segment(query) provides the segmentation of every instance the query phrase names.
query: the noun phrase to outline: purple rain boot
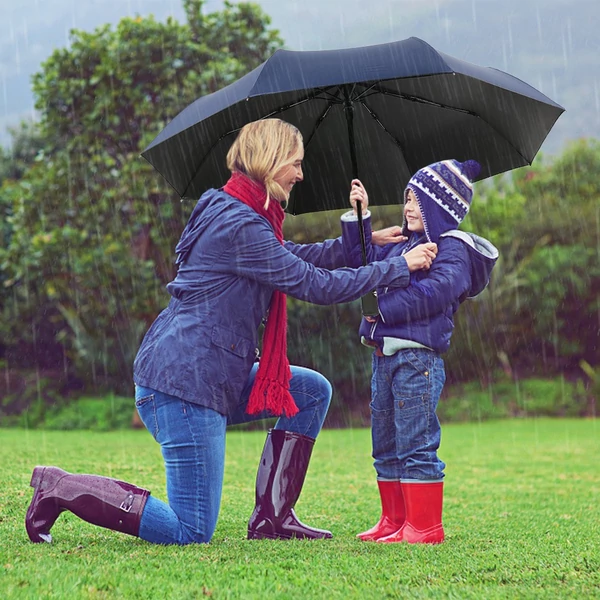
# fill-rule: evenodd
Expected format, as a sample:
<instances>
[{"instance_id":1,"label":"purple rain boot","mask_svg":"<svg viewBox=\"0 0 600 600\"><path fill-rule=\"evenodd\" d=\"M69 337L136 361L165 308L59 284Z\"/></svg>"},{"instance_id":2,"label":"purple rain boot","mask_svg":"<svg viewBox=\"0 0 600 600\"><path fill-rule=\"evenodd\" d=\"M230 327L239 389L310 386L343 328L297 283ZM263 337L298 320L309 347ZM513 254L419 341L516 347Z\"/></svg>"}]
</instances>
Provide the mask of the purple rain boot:
<instances>
[{"instance_id":1,"label":"purple rain boot","mask_svg":"<svg viewBox=\"0 0 600 600\"><path fill-rule=\"evenodd\" d=\"M268 433L258 470L256 484L256 504L248 525L248 539L289 539L293 538L312 539L331 538L332 534L328 531L309 527L300 522L296 516L293 509L301 492L315 440L307 436L294 432L272 429Z\"/></svg>"},{"instance_id":2,"label":"purple rain boot","mask_svg":"<svg viewBox=\"0 0 600 600\"><path fill-rule=\"evenodd\" d=\"M35 489L25 520L26 530L31 541L36 543L53 541L49 531L62 511L68 510L89 523L138 537L141 515L150 492L125 482L95 475L79 474L71 474L57 467L39 466L33 470L30 486Z\"/></svg>"}]
</instances>

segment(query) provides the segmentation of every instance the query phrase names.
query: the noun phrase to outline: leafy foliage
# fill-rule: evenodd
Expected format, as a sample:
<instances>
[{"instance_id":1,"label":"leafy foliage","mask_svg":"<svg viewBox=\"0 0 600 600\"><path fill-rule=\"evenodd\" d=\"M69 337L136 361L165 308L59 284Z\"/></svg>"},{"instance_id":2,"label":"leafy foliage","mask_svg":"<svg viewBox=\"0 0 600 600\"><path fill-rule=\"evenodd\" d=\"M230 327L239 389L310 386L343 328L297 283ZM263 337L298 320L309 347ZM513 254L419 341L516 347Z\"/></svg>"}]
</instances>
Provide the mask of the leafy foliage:
<instances>
[{"instance_id":1,"label":"leafy foliage","mask_svg":"<svg viewBox=\"0 0 600 600\"><path fill-rule=\"evenodd\" d=\"M221 11L204 14L204 0L183 0L188 23L157 22L152 18L123 19L114 29L107 25L92 32L72 31L69 47L55 50L32 81L41 123L16 130L12 152L0 154L0 335L0 355L8 370L16 368L63 370L86 386L130 393L131 364L142 335L169 298L163 287L174 275L173 249L192 206L182 203L139 154L170 119L196 97L217 90L254 68L283 43L277 32L269 28L269 18L255 5L225 3ZM600 142L581 139L551 163L540 157L533 166L477 185L474 205L463 227L489 238L501 253L488 289L477 300L465 302L458 311L451 349L445 357L450 384L475 379L484 387L500 375L512 380L528 375L580 378L597 390L598 348L600 297ZM289 300L289 345L291 361L321 370L335 385L331 424L361 423L369 402L370 352L359 344L357 333L360 311L358 303L323 308ZM286 219L285 234L298 243L316 241L339 235L339 212L331 212ZM375 229L402 221L399 205L373 209Z\"/></svg>"},{"instance_id":2,"label":"leafy foliage","mask_svg":"<svg viewBox=\"0 0 600 600\"><path fill-rule=\"evenodd\" d=\"M168 299L163 286L173 275L172 249L184 224L188 207L182 205L139 154L171 117L195 98L224 86L261 62L282 43L276 31L269 29L269 20L255 4L225 4L223 11L202 15L203 0L185 0L188 24L156 22L153 18L124 18L113 31L108 24L92 32L72 30L69 48L56 49L33 80L37 108L41 114L40 133L43 140L29 169L4 182L1 205L8 225L2 234L7 242L0 252L0 265L4 294L2 328L6 357L11 364L23 362L22 351L15 351L22 340L30 356L43 351L48 361L63 360L55 345L65 348L72 368L89 383L129 391L131 364L143 332Z\"/></svg>"},{"instance_id":3,"label":"leafy foliage","mask_svg":"<svg viewBox=\"0 0 600 600\"><path fill-rule=\"evenodd\" d=\"M600 142L593 140L582 140L571 145L552 163L546 164L542 158L530 168L519 170L511 180L503 180L495 187L483 187L463 227L483 234L499 247L500 257L489 287L479 299L464 304L459 311L457 329L448 359L452 365L457 364L459 377L482 376L481 365L488 369L494 365L515 376L529 372L540 373L566 372L571 376L584 376L577 364L583 359L597 365L598 354L600 271L600 216L598 201L600 194Z\"/></svg>"}]
</instances>

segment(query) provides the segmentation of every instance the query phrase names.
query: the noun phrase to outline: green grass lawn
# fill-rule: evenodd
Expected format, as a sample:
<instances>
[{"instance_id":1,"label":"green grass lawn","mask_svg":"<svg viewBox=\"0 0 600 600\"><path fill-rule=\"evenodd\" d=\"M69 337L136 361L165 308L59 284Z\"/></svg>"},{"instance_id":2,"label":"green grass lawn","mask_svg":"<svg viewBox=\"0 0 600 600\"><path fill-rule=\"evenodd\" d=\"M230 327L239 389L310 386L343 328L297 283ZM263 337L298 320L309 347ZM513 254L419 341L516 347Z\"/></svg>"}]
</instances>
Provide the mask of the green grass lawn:
<instances>
[{"instance_id":1,"label":"green grass lawn","mask_svg":"<svg viewBox=\"0 0 600 600\"><path fill-rule=\"evenodd\" d=\"M370 455L369 430L325 430L318 439L297 514L306 524L332 529L334 540L304 541L246 541L246 523L253 506L256 467L265 437L263 432L232 432L228 434L226 473L221 515L212 544L181 547L161 547L87 524L66 512L53 527L54 544L35 545L29 542L22 522L33 490L28 486L31 469L37 464L53 464L75 472L90 472L116 477L149 488L156 497L165 499L164 473L159 447L144 430L103 433L11 430L0 430L0 598L448 598L600 598L600 421L539 419L444 425L441 457L447 462L444 516L446 542L438 547L358 542L354 535L375 523L379 515L379 503Z\"/></svg>"}]
</instances>

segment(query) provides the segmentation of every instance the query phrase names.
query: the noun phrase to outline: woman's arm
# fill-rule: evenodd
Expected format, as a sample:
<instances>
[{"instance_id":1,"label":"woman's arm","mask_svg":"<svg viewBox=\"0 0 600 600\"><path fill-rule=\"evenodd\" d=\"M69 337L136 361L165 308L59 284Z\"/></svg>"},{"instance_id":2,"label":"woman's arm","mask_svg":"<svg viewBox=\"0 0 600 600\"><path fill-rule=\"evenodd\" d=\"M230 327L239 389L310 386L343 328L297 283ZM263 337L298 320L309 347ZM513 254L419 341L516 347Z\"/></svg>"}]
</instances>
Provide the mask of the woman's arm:
<instances>
[{"instance_id":1,"label":"woman's arm","mask_svg":"<svg viewBox=\"0 0 600 600\"><path fill-rule=\"evenodd\" d=\"M372 244L379 246L384 246L388 244L396 244L400 242L405 242L408 238L402 234L402 228L399 226L391 226L386 228L372 232L372 239L371 237Z\"/></svg>"},{"instance_id":2,"label":"woman's arm","mask_svg":"<svg viewBox=\"0 0 600 600\"><path fill-rule=\"evenodd\" d=\"M342 237L333 239L329 239L319 243L299 244L289 241L284 241L284 246L287 250L303 260L321 268L330 269L334 269L346 266L345 255L343 250Z\"/></svg>"},{"instance_id":3,"label":"woman's arm","mask_svg":"<svg viewBox=\"0 0 600 600\"><path fill-rule=\"evenodd\" d=\"M407 285L409 278L408 264L404 257L398 257L385 261L379 261L357 269L343 268L332 270L323 269L305 261L289 251L277 241L270 226L267 221L258 217L241 222L232 240L231 257L232 271L238 275L258 282L273 289L277 289L296 298L318 304L326 305L351 301L359 298L367 292L380 285Z\"/></svg>"}]
</instances>

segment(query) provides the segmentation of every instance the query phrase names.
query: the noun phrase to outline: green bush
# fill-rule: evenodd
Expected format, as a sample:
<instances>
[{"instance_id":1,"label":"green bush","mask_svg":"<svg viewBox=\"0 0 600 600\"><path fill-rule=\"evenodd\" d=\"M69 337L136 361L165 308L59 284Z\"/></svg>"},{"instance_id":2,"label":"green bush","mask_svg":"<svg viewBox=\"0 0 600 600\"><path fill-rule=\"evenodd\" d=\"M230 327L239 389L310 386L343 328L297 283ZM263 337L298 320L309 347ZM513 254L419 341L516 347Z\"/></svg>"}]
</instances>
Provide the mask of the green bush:
<instances>
[{"instance_id":1,"label":"green bush","mask_svg":"<svg viewBox=\"0 0 600 600\"><path fill-rule=\"evenodd\" d=\"M499 375L497 380L485 386L478 382L447 386L438 407L438 416L442 422L471 422L502 419L546 416L555 417L573 417L594 416L596 400L593 387L586 388L582 380L570 382L561 377L547 380L534 378L515 381ZM42 395L33 399L20 414L0 415L2 426L15 426L56 430L84 430L103 431L132 428L135 412L133 398L110 395L103 397L84 397L69 401L66 397L57 398L51 405ZM368 398L364 398L360 410L342 406L332 405L325 424L328 428L369 426ZM274 425L275 419L237 426L236 430L266 429Z\"/></svg>"},{"instance_id":2,"label":"green bush","mask_svg":"<svg viewBox=\"0 0 600 600\"><path fill-rule=\"evenodd\" d=\"M10 377L7 371L5 376L0 383L0 423L4 426L21 426L29 428L35 428L44 422L47 412L60 406L66 402L63 393L64 381L54 373L28 369L17 372L13 372ZM1 368L4 362L0 361Z\"/></svg>"},{"instance_id":3,"label":"green bush","mask_svg":"<svg viewBox=\"0 0 600 600\"><path fill-rule=\"evenodd\" d=\"M453 390L440 401L438 409L438 416L442 422L466 422L505 418L510 416L510 407L503 396L498 397L494 392L493 386L486 390L480 388L479 384L461 386L460 390Z\"/></svg>"},{"instance_id":4,"label":"green bush","mask_svg":"<svg viewBox=\"0 0 600 600\"><path fill-rule=\"evenodd\" d=\"M587 408L587 398L581 380L574 384L566 381L562 377L555 380L546 380L532 379L519 382L516 388L520 397L520 402L525 415L573 417L584 416Z\"/></svg>"},{"instance_id":5,"label":"green bush","mask_svg":"<svg viewBox=\"0 0 600 600\"><path fill-rule=\"evenodd\" d=\"M595 401L592 390L588 391L582 381L570 382L561 377L553 379L526 379L514 381L503 378L491 383L485 388L478 382L447 387L439 404L438 415L442 422L463 422L515 417L549 416L554 417L572 417L593 416Z\"/></svg>"},{"instance_id":6,"label":"green bush","mask_svg":"<svg viewBox=\"0 0 600 600\"><path fill-rule=\"evenodd\" d=\"M132 419L134 412L134 402L132 397L121 397L110 395L104 398L81 398L72 402L67 405L47 412L41 426L46 429L61 430L82 430L105 431L128 428L132 427Z\"/></svg>"}]
</instances>

